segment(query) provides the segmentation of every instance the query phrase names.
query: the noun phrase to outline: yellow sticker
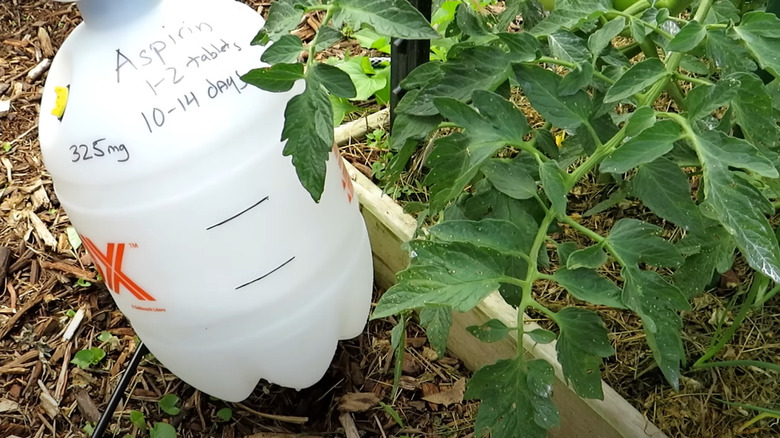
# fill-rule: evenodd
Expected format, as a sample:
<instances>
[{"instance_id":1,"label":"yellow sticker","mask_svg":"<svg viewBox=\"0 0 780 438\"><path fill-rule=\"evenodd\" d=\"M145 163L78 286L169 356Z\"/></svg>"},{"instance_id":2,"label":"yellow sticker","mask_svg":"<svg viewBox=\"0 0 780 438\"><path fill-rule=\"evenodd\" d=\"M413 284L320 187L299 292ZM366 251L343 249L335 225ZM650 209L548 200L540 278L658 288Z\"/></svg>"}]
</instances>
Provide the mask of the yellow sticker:
<instances>
[{"instance_id":1,"label":"yellow sticker","mask_svg":"<svg viewBox=\"0 0 780 438\"><path fill-rule=\"evenodd\" d=\"M59 118L63 116L67 105L69 93L68 87L64 87L56 86L54 89L56 96L55 105L51 112L51 114Z\"/></svg>"}]
</instances>

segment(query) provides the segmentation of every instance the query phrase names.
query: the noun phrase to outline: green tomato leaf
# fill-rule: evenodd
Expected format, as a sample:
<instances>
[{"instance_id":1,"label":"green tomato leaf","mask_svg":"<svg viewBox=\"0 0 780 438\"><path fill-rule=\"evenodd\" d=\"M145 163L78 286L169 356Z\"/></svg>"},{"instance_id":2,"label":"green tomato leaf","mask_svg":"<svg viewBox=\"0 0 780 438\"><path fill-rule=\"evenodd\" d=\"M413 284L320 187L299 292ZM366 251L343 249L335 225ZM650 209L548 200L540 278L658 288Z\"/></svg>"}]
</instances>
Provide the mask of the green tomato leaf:
<instances>
[{"instance_id":1,"label":"green tomato leaf","mask_svg":"<svg viewBox=\"0 0 780 438\"><path fill-rule=\"evenodd\" d=\"M150 435L150 438L177 438L176 430L173 426L167 423L160 422L156 422L153 426L149 431Z\"/></svg>"},{"instance_id":2,"label":"green tomato leaf","mask_svg":"<svg viewBox=\"0 0 780 438\"><path fill-rule=\"evenodd\" d=\"M180 400L178 396L174 394L167 394L158 401L158 407L166 413L173 416L178 415L182 410L178 407Z\"/></svg>"},{"instance_id":3,"label":"green tomato leaf","mask_svg":"<svg viewBox=\"0 0 780 438\"><path fill-rule=\"evenodd\" d=\"M548 46L553 56L562 60L575 63L590 61L591 55L584 40L571 32L563 30L559 30L547 36Z\"/></svg>"},{"instance_id":4,"label":"green tomato leaf","mask_svg":"<svg viewBox=\"0 0 780 438\"><path fill-rule=\"evenodd\" d=\"M582 397L602 400L603 396L600 367L602 363L602 358L611 356L616 353L610 343L605 325L597 313L586 309L567 307L557 313L556 322L560 329L556 350L562 367L563 375L578 395Z\"/></svg>"},{"instance_id":5,"label":"green tomato leaf","mask_svg":"<svg viewBox=\"0 0 780 438\"><path fill-rule=\"evenodd\" d=\"M409 243L413 256L411 266L397 275L398 283L389 289L378 302L371 318L375 319L397 314L403 311L421 308L431 305L448 306L462 312L470 310L487 296L498 288L510 266L508 258L490 250L462 243L446 243L426 241L413 241Z\"/></svg>"},{"instance_id":6,"label":"green tomato leaf","mask_svg":"<svg viewBox=\"0 0 780 438\"><path fill-rule=\"evenodd\" d=\"M557 339L557 335L553 332L548 330L542 329L535 329L526 333L533 341L539 344L547 344L552 342Z\"/></svg>"},{"instance_id":7,"label":"green tomato leaf","mask_svg":"<svg viewBox=\"0 0 780 438\"><path fill-rule=\"evenodd\" d=\"M638 165L651 162L671 151L674 146L673 143L682 137L682 129L674 121L664 120L645 130L619 147L600 164L600 171L607 173L625 173Z\"/></svg>"},{"instance_id":8,"label":"green tomato leaf","mask_svg":"<svg viewBox=\"0 0 780 438\"><path fill-rule=\"evenodd\" d=\"M591 34L588 39L588 47L593 56L598 58L607 47L611 45L611 41L620 34L625 27L625 17L618 17L612 20L611 20L601 28Z\"/></svg>"},{"instance_id":9,"label":"green tomato leaf","mask_svg":"<svg viewBox=\"0 0 780 438\"><path fill-rule=\"evenodd\" d=\"M611 9L612 5L609 0L556 0L556 8L544 19L528 31L532 36L537 37L546 36L562 29L573 30L583 23L592 19Z\"/></svg>"},{"instance_id":10,"label":"green tomato leaf","mask_svg":"<svg viewBox=\"0 0 780 438\"><path fill-rule=\"evenodd\" d=\"M455 99L442 97L433 99L435 104L441 115L464 128L468 136L475 142L484 143L496 142L505 143L520 143L528 131L528 127L525 117L512 103L491 92L483 91L474 91L473 102L475 109Z\"/></svg>"},{"instance_id":11,"label":"green tomato leaf","mask_svg":"<svg viewBox=\"0 0 780 438\"><path fill-rule=\"evenodd\" d=\"M680 288L689 299L701 294L712 279L714 272L722 273L730 269L733 263L736 246L733 237L721 226L716 224L698 233L688 233L677 245L695 248L695 252L687 257L682 265L676 269L673 278L674 284Z\"/></svg>"},{"instance_id":12,"label":"green tomato leaf","mask_svg":"<svg viewBox=\"0 0 780 438\"><path fill-rule=\"evenodd\" d=\"M307 78L306 87L303 93L294 97L289 101L285 110L285 122L282 134L282 141L287 140L282 153L286 156L292 156L292 161L299 179L314 200L318 202L324 189L326 166L334 141L332 108L328 95L319 83L311 78Z\"/></svg>"},{"instance_id":13,"label":"green tomato leaf","mask_svg":"<svg viewBox=\"0 0 780 438\"><path fill-rule=\"evenodd\" d=\"M572 242L564 242L558 244L556 250L558 256L559 264L564 267L568 262L568 257L574 252L578 250L577 244Z\"/></svg>"},{"instance_id":14,"label":"green tomato leaf","mask_svg":"<svg viewBox=\"0 0 780 438\"><path fill-rule=\"evenodd\" d=\"M475 425L475 435L482 436L488 433L495 438L543 438L547 436L548 430L558 425L560 421L558 411L551 399L553 382L555 377L553 367L544 360L534 360L524 364L515 359L497 361L494 365L485 366L475 372L463 397L468 400L482 399Z\"/></svg>"},{"instance_id":15,"label":"green tomato leaf","mask_svg":"<svg viewBox=\"0 0 780 438\"><path fill-rule=\"evenodd\" d=\"M333 17L334 23L338 28L342 27L343 22L348 22L353 29L359 29L363 23L369 24L379 33L391 37L411 40L440 38L438 32L432 28L422 14L407 1L403 0L339 0Z\"/></svg>"},{"instance_id":16,"label":"green tomato leaf","mask_svg":"<svg viewBox=\"0 0 780 438\"><path fill-rule=\"evenodd\" d=\"M432 211L439 211L451 200L460 195L463 190L476 175L483 162L493 155L505 145L499 142L481 143L471 143L471 138L461 133L456 133L449 136L437 139L434 144L434 148L429 157L427 164L431 170L424 180L425 184L430 186L430 207Z\"/></svg>"},{"instance_id":17,"label":"green tomato leaf","mask_svg":"<svg viewBox=\"0 0 780 438\"><path fill-rule=\"evenodd\" d=\"M568 190L567 189L567 176L560 168L555 160L550 160L541 164L539 168L542 186L550 201L553 209L559 217L566 215L566 210Z\"/></svg>"},{"instance_id":18,"label":"green tomato leaf","mask_svg":"<svg viewBox=\"0 0 780 438\"><path fill-rule=\"evenodd\" d=\"M687 23L675 36L670 42L668 48L669 51L680 52L687 52L691 51L699 45L703 41L707 34L707 30L699 22L691 20Z\"/></svg>"},{"instance_id":19,"label":"green tomato leaf","mask_svg":"<svg viewBox=\"0 0 780 438\"><path fill-rule=\"evenodd\" d=\"M396 112L393 119L392 135L390 137L390 147L395 153L388 166L384 181L387 184L391 184L398 180L405 169L409 160L416 151L418 142L425 138L432 130L436 129L442 118L438 115L425 117L421 116L413 116L402 114ZM408 93L404 98L408 95L419 92L416 90Z\"/></svg>"},{"instance_id":20,"label":"green tomato leaf","mask_svg":"<svg viewBox=\"0 0 780 438\"><path fill-rule=\"evenodd\" d=\"M722 69L722 74L725 75L736 72L748 72L756 70L756 64L754 63L750 54L741 43L732 37L733 32L720 29L714 29L708 31L705 45L707 56L714 61L716 65Z\"/></svg>"},{"instance_id":21,"label":"green tomato leaf","mask_svg":"<svg viewBox=\"0 0 780 438\"><path fill-rule=\"evenodd\" d=\"M513 62L530 62L538 59L541 54L541 44L538 39L525 32L509 33L503 32L497 34L499 39L508 50Z\"/></svg>"},{"instance_id":22,"label":"green tomato leaf","mask_svg":"<svg viewBox=\"0 0 780 438\"><path fill-rule=\"evenodd\" d=\"M741 128L746 139L762 150L776 151L778 146L778 132L777 121L779 117L773 112L772 98L762 80L753 73L736 73L718 82L735 82L739 84L734 88L731 108L734 112L735 121ZM776 43L780 49L780 39Z\"/></svg>"},{"instance_id":23,"label":"green tomato leaf","mask_svg":"<svg viewBox=\"0 0 780 438\"><path fill-rule=\"evenodd\" d=\"M325 50L343 38L341 31L330 26L321 26L317 31L316 41L314 41L315 45L315 51L318 52Z\"/></svg>"},{"instance_id":24,"label":"green tomato leaf","mask_svg":"<svg viewBox=\"0 0 780 438\"><path fill-rule=\"evenodd\" d=\"M456 13L456 18L457 26L463 36L475 37L491 35L490 29L487 23L487 18L478 13L472 6L466 3L461 3L458 7Z\"/></svg>"},{"instance_id":25,"label":"green tomato leaf","mask_svg":"<svg viewBox=\"0 0 780 438\"><path fill-rule=\"evenodd\" d=\"M444 74L441 67L445 63L437 62L428 62L417 67L409 73L406 77L402 79L400 84L403 89L409 90L423 87L430 83L439 81Z\"/></svg>"},{"instance_id":26,"label":"green tomato leaf","mask_svg":"<svg viewBox=\"0 0 780 438\"><path fill-rule=\"evenodd\" d=\"M446 353L446 347L452 322L452 311L450 308L437 306L439 307L426 307L421 309L419 314L420 320L420 325L426 329L426 334L431 346L441 358Z\"/></svg>"},{"instance_id":27,"label":"green tomato leaf","mask_svg":"<svg viewBox=\"0 0 780 438\"><path fill-rule=\"evenodd\" d=\"M708 131L695 136L692 142L703 166L705 205L732 236L750 266L770 277L776 282L780 282L780 248L772 228L765 215L774 213L774 207L756 188L747 181L728 170L728 165L752 169L756 166L760 169L769 171L763 158L753 154L745 143L739 143L738 139L722 135L718 132ZM742 159L749 160L751 163L741 163ZM735 144L738 150L730 150Z\"/></svg>"},{"instance_id":28,"label":"green tomato leaf","mask_svg":"<svg viewBox=\"0 0 780 438\"><path fill-rule=\"evenodd\" d=\"M508 77L510 56L498 47L484 46L463 48L452 55L439 68L438 72L432 67L420 67L413 72L412 83L418 83L425 81L417 94L408 93L401 101L396 108L396 113L423 116L437 115L438 111L434 105L434 97L448 97L462 101L470 99L475 90L493 90L505 81ZM410 87L409 83L404 80L403 87ZM414 74L420 69L420 74Z\"/></svg>"},{"instance_id":29,"label":"green tomato leaf","mask_svg":"<svg viewBox=\"0 0 780 438\"><path fill-rule=\"evenodd\" d=\"M349 74L336 67L321 63L318 63L309 71L312 78L323 85L332 93L338 97L347 98L354 98L356 95L356 89L351 79Z\"/></svg>"},{"instance_id":30,"label":"green tomato leaf","mask_svg":"<svg viewBox=\"0 0 780 438\"><path fill-rule=\"evenodd\" d=\"M688 232L703 230L704 224L703 217L691 197L691 189L687 175L673 162L664 158L660 158L652 162L639 166L638 172L632 179L632 192L655 214L679 226Z\"/></svg>"},{"instance_id":31,"label":"green tomato leaf","mask_svg":"<svg viewBox=\"0 0 780 438\"><path fill-rule=\"evenodd\" d=\"M289 34L283 36L265 50L260 60L269 64L285 63L290 64L297 63L300 55L303 50L303 45L299 36Z\"/></svg>"},{"instance_id":32,"label":"green tomato leaf","mask_svg":"<svg viewBox=\"0 0 780 438\"><path fill-rule=\"evenodd\" d=\"M595 269L607 262L608 257L601 245L594 245L584 249L575 251L569 255L565 267L570 270L575 270L579 268L590 268Z\"/></svg>"},{"instance_id":33,"label":"green tomato leaf","mask_svg":"<svg viewBox=\"0 0 780 438\"><path fill-rule=\"evenodd\" d=\"M748 32L757 37L764 38L775 39L780 38L780 19L775 14L759 11L745 13L736 29L738 33Z\"/></svg>"},{"instance_id":34,"label":"green tomato leaf","mask_svg":"<svg viewBox=\"0 0 780 438\"><path fill-rule=\"evenodd\" d=\"M777 36L777 27L780 20L776 15L757 11L745 14L742 21L739 26L734 27L734 31L742 40L747 50L751 52L761 67L773 73L774 77L780 77L780 51L778 51L778 44L780 44L780 37ZM766 29L762 26L774 26Z\"/></svg>"},{"instance_id":35,"label":"green tomato leaf","mask_svg":"<svg viewBox=\"0 0 780 438\"><path fill-rule=\"evenodd\" d=\"M589 217L601 213L610 209L618 205L626 199L628 195L627 191L624 187L620 187L610 194L606 199L599 202L595 205L582 214L583 217Z\"/></svg>"},{"instance_id":36,"label":"green tomato leaf","mask_svg":"<svg viewBox=\"0 0 780 438\"><path fill-rule=\"evenodd\" d=\"M659 80L670 75L663 62L656 58L650 58L639 62L630 67L609 89L606 94L604 100L605 103L616 102L626 99L636 94L641 92Z\"/></svg>"},{"instance_id":37,"label":"green tomato leaf","mask_svg":"<svg viewBox=\"0 0 780 438\"><path fill-rule=\"evenodd\" d=\"M297 80L305 78L303 64L298 63L292 64L279 63L269 67L259 68L251 70L242 76L240 80L264 90L274 92L282 92L289 91Z\"/></svg>"},{"instance_id":38,"label":"green tomato leaf","mask_svg":"<svg viewBox=\"0 0 780 438\"><path fill-rule=\"evenodd\" d=\"M431 236L438 240L445 242L463 242L479 247L491 249L507 255L522 256L528 256L537 230L536 223L524 224L522 230L514 223L507 220L495 219L484 219L479 221L459 220L446 220L428 229Z\"/></svg>"},{"instance_id":39,"label":"green tomato leaf","mask_svg":"<svg viewBox=\"0 0 780 438\"><path fill-rule=\"evenodd\" d=\"M740 21L740 12L731 0L716 0L713 4L709 11L704 23L705 24L714 24L718 23L722 24L737 23Z\"/></svg>"},{"instance_id":40,"label":"green tomato leaf","mask_svg":"<svg viewBox=\"0 0 780 438\"><path fill-rule=\"evenodd\" d=\"M566 96L559 95L560 83L562 79L558 74L540 67L520 64L514 64L514 72L517 80L523 89L524 93L534 107L544 118L560 128L569 129L575 129L584 123L588 123L592 109L592 103L590 97L582 90L572 95Z\"/></svg>"},{"instance_id":41,"label":"green tomato leaf","mask_svg":"<svg viewBox=\"0 0 780 438\"><path fill-rule=\"evenodd\" d=\"M625 218L618 221L610 231L607 242L615 253L628 265L636 265L640 262L659 267L677 267L683 262L683 257L674 245L660 236L663 230L659 227L636 219Z\"/></svg>"},{"instance_id":42,"label":"green tomato leaf","mask_svg":"<svg viewBox=\"0 0 780 438\"><path fill-rule=\"evenodd\" d=\"M709 66L699 58L695 56L689 54L685 54L682 58L680 63L680 67L685 70L691 73L698 75L706 76L710 73Z\"/></svg>"},{"instance_id":43,"label":"green tomato leaf","mask_svg":"<svg viewBox=\"0 0 780 438\"><path fill-rule=\"evenodd\" d=\"M626 127L626 135L629 137L636 137L645 130L654 126L656 123L655 111L649 107L640 107L631 116L627 122Z\"/></svg>"},{"instance_id":44,"label":"green tomato leaf","mask_svg":"<svg viewBox=\"0 0 780 438\"><path fill-rule=\"evenodd\" d=\"M583 268L571 270L564 268L559 268L553 276L553 279L563 287L577 299L588 302L595 305L602 305L614 308L625 308L621 298L621 291L613 282L598 274L595 270Z\"/></svg>"},{"instance_id":45,"label":"green tomato leaf","mask_svg":"<svg viewBox=\"0 0 780 438\"><path fill-rule=\"evenodd\" d=\"M645 330L647 342L651 349L657 364L669 383L679 391L680 368L685 359L685 352L680 334L682 326L682 321L678 311L690 309L687 299L680 290L663 279L657 272L640 270L635 267L624 267L622 273L625 283L623 295L623 300L627 306L641 317Z\"/></svg>"},{"instance_id":46,"label":"green tomato leaf","mask_svg":"<svg viewBox=\"0 0 780 438\"><path fill-rule=\"evenodd\" d=\"M704 117L712 114L712 112L728 104L737 93L740 83L733 74L720 80L714 85L700 85L690 90L686 97L686 105L689 120L698 120Z\"/></svg>"},{"instance_id":47,"label":"green tomato leaf","mask_svg":"<svg viewBox=\"0 0 780 438\"><path fill-rule=\"evenodd\" d=\"M770 160L761 154L755 146L747 141L727 135L721 131L714 130L700 132L697 136L701 145L706 151L705 155L711 158L716 157L723 164L734 167L748 170L769 178L776 178L780 175Z\"/></svg>"},{"instance_id":48,"label":"green tomato leaf","mask_svg":"<svg viewBox=\"0 0 780 438\"><path fill-rule=\"evenodd\" d=\"M490 159L485 162L480 169L495 188L510 197L521 200L533 198L537 193L538 189L536 181L533 175L537 172L537 166L535 162L530 163L526 160L522 160L523 154L513 159Z\"/></svg>"},{"instance_id":49,"label":"green tomato leaf","mask_svg":"<svg viewBox=\"0 0 780 438\"><path fill-rule=\"evenodd\" d=\"M303 8L294 7L299 3L297 0L279 0L271 3L267 19L264 26L255 37L251 43L253 45L262 45L266 44L270 41L276 41L282 37L287 35L298 26L303 16L304 12Z\"/></svg>"},{"instance_id":50,"label":"green tomato leaf","mask_svg":"<svg viewBox=\"0 0 780 438\"><path fill-rule=\"evenodd\" d=\"M470 326L466 328L469 333L481 341L488 343L498 342L506 338L510 331L515 330L508 327L502 322L496 319L492 319L479 326Z\"/></svg>"},{"instance_id":51,"label":"green tomato leaf","mask_svg":"<svg viewBox=\"0 0 780 438\"><path fill-rule=\"evenodd\" d=\"M582 89L589 85L593 77L594 70L590 62L584 62L579 64L567 74L563 78L559 84L558 94L562 96L570 96L575 94Z\"/></svg>"}]
</instances>

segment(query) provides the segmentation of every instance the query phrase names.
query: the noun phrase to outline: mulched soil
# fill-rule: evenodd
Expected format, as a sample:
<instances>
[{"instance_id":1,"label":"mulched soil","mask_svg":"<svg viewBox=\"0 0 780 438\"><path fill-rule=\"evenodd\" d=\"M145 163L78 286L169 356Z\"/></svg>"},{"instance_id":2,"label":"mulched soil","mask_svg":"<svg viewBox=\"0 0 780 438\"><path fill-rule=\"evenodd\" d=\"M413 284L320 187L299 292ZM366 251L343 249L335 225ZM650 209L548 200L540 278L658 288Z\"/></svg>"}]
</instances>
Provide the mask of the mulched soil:
<instances>
[{"instance_id":1,"label":"mulched soil","mask_svg":"<svg viewBox=\"0 0 780 438\"><path fill-rule=\"evenodd\" d=\"M7 150L0 154L0 285L0 353L0 437L57 437L84 436L84 426L98 419L138 343L129 324L117 310L83 249L73 250L67 237L68 221L54 194L50 177L42 167L37 141L36 123L45 72L34 68L53 54L80 19L73 5L45 0L7 0L0 5L0 100L11 100L11 111L0 116L0 141ZM180 437L250 437L261 438L304 436L425 437L471 437L476 404L459 402L463 380L470 375L455 357L437 358L429 348L421 330L413 324L409 326L400 395L392 397L394 360L389 339L393 321L372 321L360 337L341 343L328 373L316 386L298 392L261 382L249 399L236 405L215 400L178 380L150 357L144 360L113 420L111 432L117 436L148 436L130 425L129 411L142 411L149 424L160 421L175 425ZM778 376L756 368L723 368L687 373L681 393L675 393L662 381L645 344L638 319L623 312L597 309L610 327L618 355L605 363L605 380L672 437L780 437L778 425L764 420L742 431L738 429L756 413L719 403L719 399L777 408ZM780 300L775 299L761 311L751 315L720 359L753 359L780 363L780 344L777 331L780 321ZM749 283L745 268L738 267L724 279L722 286L694 300L694 311L686 313L686 347L695 360L709 344L713 331L712 315L724 312L732 295ZM85 371L69 363L77 351L101 346L108 354L99 364ZM606 196L605 188L593 182L571 201L584 211ZM367 145L356 145L349 153L364 172L370 173L370 161L381 154ZM554 309L572 302L560 289L540 287L540 299ZM181 400L181 413L173 416L163 413L156 403L164 394L176 394ZM84 312L84 318L70 341L62 338L76 311ZM318 24L314 15L298 31L305 39ZM590 225L606 227L617 217L594 216ZM627 203L619 214L642 216L644 212ZM233 417L225 422L217 417L218 410L229 407ZM254 9L267 10L268 3L247 0ZM435 403L422 400L437 393L447 394ZM114 336L102 341L97 338L105 331Z\"/></svg>"}]
</instances>

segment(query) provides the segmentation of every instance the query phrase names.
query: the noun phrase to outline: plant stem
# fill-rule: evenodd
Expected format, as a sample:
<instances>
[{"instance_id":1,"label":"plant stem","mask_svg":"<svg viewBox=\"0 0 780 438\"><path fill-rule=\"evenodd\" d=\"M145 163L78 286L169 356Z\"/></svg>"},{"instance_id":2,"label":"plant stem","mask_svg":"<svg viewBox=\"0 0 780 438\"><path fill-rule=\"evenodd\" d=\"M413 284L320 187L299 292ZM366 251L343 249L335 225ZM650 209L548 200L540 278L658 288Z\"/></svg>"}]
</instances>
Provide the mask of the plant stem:
<instances>
[{"instance_id":1,"label":"plant stem","mask_svg":"<svg viewBox=\"0 0 780 438\"><path fill-rule=\"evenodd\" d=\"M554 278L554 276L547 274L543 274L545 273L538 272L536 276L537 279L541 279L551 281L555 281Z\"/></svg>"},{"instance_id":2,"label":"plant stem","mask_svg":"<svg viewBox=\"0 0 780 438\"><path fill-rule=\"evenodd\" d=\"M626 136L625 127L623 127L620 131L613 136L609 141L596 149L587 159L570 174L567 189L569 191L589 172L605 158L613 152L621 143Z\"/></svg>"},{"instance_id":3,"label":"plant stem","mask_svg":"<svg viewBox=\"0 0 780 438\"><path fill-rule=\"evenodd\" d=\"M321 33L317 31L315 35L309 46L307 62L307 70L312 68L315 62L315 57L316 53L315 48L319 40ZM327 25L331 20L334 13L334 8L330 5L323 5L319 6L314 6L307 8L307 11L323 10L327 11L322 23L323 26Z\"/></svg>"},{"instance_id":4,"label":"plant stem","mask_svg":"<svg viewBox=\"0 0 780 438\"><path fill-rule=\"evenodd\" d=\"M714 85L713 83L705 79L690 76L677 72L673 73L674 78L696 84L703 85Z\"/></svg>"},{"instance_id":5,"label":"plant stem","mask_svg":"<svg viewBox=\"0 0 780 438\"><path fill-rule=\"evenodd\" d=\"M523 342L523 328L524 322L523 318L525 311L528 307L534 306L535 301L533 297L533 284L536 278L540 275L538 271L538 256L542 246L546 239L548 230L550 226L555 219L555 214L552 209L548 210L540 224L530 251L530 259L528 263L526 278L522 283L522 296L520 305L518 307L517 324L519 333L517 343L518 356L524 357L525 352Z\"/></svg>"},{"instance_id":6,"label":"plant stem","mask_svg":"<svg viewBox=\"0 0 780 438\"><path fill-rule=\"evenodd\" d=\"M535 300L532 300L529 304L529 306L541 312L551 320L557 324L558 322L558 318L557 313L553 311L541 304Z\"/></svg>"},{"instance_id":7,"label":"plant stem","mask_svg":"<svg viewBox=\"0 0 780 438\"><path fill-rule=\"evenodd\" d=\"M765 289L769 282L769 278L759 273L756 273L747 296L741 306L733 322L723 333L715 344L710 346L703 356L698 359L691 367L695 369L703 368L707 365L707 361L720 352L731 339L741 325L756 297L760 289Z\"/></svg>"},{"instance_id":8,"label":"plant stem","mask_svg":"<svg viewBox=\"0 0 780 438\"><path fill-rule=\"evenodd\" d=\"M637 19L634 15L623 12L618 11L617 15L625 17L630 22L633 20L635 20L645 27L646 27L657 33L665 38L671 40L675 36L665 31L656 25L652 24L640 19Z\"/></svg>"},{"instance_id":9,"label":"plant stem","mask_svg":"<svg viewBox=\"0 0 780 438\"><path fill-rule=\"evenodd\" d=\"M577 231L585 235L595 242L599 243L604 242L605 238L597 233L579 223L570 217L566 217L562 218L562 221L573 228Z\"/></svg>"},{"instance_id":10,"label":"plant stem","mask_svg":"<svg viewBox=\"0 0 780 438\"><path fill-rule=\"evenodd\" d=\"M623 11L612 10L608 13L622 13L627 14L632 16L644 11L650 7L651 3L645 0L645 1L640 0L630 6Z\"/></svg>"},{"instance_id":11,"label":"plant stem","mask_svg":"<svg viewBox=\"0 0 780 438\"><path fill-rule=\"evenodd\" d=\"M578 64L571 62L558 59L550 57L542 57L537 60L541 63L546 63L559 65L565 67L569 69L575 69ZM616 81L609 77L598 71L594 70L593 77L597 78L611 85Z\"/></svg>"}]
</instances>

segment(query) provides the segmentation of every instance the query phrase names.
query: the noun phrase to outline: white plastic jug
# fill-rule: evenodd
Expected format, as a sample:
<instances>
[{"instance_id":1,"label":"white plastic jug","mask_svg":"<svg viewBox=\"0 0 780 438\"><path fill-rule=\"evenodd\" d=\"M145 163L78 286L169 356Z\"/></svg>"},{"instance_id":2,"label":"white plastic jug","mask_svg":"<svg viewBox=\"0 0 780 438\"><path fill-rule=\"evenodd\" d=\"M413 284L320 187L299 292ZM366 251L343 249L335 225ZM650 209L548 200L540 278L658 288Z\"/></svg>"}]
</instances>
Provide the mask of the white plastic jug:
<instances>
[{"instance_id":1,"label":"white plastic jug","mask_svg":"<svg viewBox=\"0 0 780 438\"><path fill-rule=\"evenodd\" d=\"M299 182L290 158L282 156L281 134L285 104L294 94L270 94L243 83L238 76L261 65L262 47L248 45L264 21L254 10L233 0L79 0L78 6L84 20L65 41L52 65L42 97L39 135L44 162L53 179L57 195L120 308L152 353L171 371L192 386L227 401L245 400L261 378L295 389L315 384L328 369L338 340L358 336L367 320L372 288L372 260L366 231L351 184L336 150L329 160L325 190L320 203L315 203Z\"/></svg>"}]
</instances>

